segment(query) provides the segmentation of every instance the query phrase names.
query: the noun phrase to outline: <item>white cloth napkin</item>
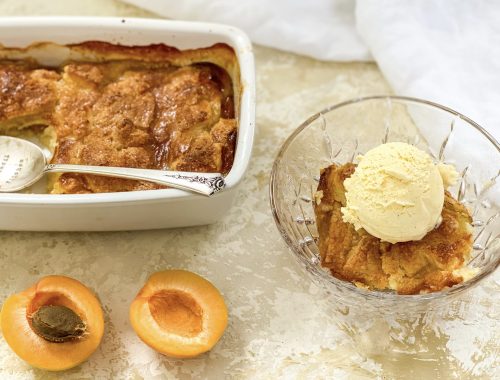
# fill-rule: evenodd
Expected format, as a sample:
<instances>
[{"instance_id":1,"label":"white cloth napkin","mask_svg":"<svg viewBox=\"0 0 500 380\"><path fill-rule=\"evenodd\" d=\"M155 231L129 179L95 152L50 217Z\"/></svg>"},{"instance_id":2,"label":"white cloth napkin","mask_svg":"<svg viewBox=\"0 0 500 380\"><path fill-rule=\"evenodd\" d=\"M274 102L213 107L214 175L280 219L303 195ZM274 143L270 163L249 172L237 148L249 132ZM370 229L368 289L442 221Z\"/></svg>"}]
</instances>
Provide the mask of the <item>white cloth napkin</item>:
<instances>
[{"instance_id":1,"label":"white cloth napkin","mask_svg":"<svg viewBox=\"0 0 500 380\"><path fill-rule=\"evenodd\" d=\"M355 27L354 11L355 7L355 2L351 0L315 0L311 1L299 0L169 0L124 0L127 2L169 18L196 21L214 22L233 25L242 29L246 32L254 43L313 57L322 60L337 60L342 61L365 60L372 60L368 49L358 36Z\"/></svg>"},{"instance_id":2,"label":"white cloth napkin","mask_svg":"<svg viewBox=\"0 0 500 380\"><path fill-rule=\"evenodd\" d=\"M396 94L411 96L432 100L455 109L482 125L498 140L500 136L500 2L496 0L356 0L316 0L312 1L296 0L187 0L125 0L131 3L169 18L217 22L231 24L245 30L255 43L310 56L322 60L347 61L375 59Z\"/></svg>"},{"instance_id":3,"label":"white cloth napkin","mask_svg":"<svg viewBox=\"0 0 500 380\"><path fill-rule=\"evenodd\" d=\"M356 18L357 29L370 49L377 63L396 94L413 96L435 101L454 109L482 125L498 140L500 136L500 1L438 0L431 1L421 0L357 0Z\"/></svg>"}]
</instances>

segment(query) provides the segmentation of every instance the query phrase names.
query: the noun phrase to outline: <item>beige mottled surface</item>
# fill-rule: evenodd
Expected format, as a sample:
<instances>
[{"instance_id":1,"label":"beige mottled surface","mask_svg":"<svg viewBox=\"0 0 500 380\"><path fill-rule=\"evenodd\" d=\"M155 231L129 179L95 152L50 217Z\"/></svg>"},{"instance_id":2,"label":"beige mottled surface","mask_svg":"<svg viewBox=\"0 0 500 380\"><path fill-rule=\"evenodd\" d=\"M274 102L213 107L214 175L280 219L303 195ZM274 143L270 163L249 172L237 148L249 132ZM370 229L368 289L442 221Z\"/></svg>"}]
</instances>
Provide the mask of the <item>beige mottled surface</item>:
<instances>
[{"instance_id":1,"label":"beige mottled surface","mask_svg":"<svg viewBox=\"0 0 500 380\"><path fill-rule=\"evenodd\" d=\"M337 324L331 308L298 270L274 225L268 205L268 181L273 159L280 145L291 131L311 114L333 103L357 96L391 92L376 65L324 63L256 46L257 82L257 135L253 159L235 204L225 218L216 225L173 230L109 233L22 233L0 232L0 300L27 287L41 276L49 274L64 274L79 279L97 292L105 308L106 330L102 345L86 363L59 376L32 368L14 355L0 338L0 379L32 378L99 379L189 379L194 378L283 379L372 379L428 378L439 379L493 378L499 366L499 308L493 297L499 290L498 275L473 292L459 310L452 310L443 317L428 317L409 327L410 335L398 336L400 328L381 321L367 333L354 334L344 325ZM189 360L169 359L157 354L140 342L128 323L128 305L150 273L164 268L182 268L194 271L208 278L223 292L229 308L230 320L226 333L213 351L198 358ZM43 15L56 14L155 17L145 12L112 0L63 1L0 0L0 15ZM391 332L394 342L406 342L405 349L395 343L389 350L379 342Z\"/></svg>"}]
</instances>

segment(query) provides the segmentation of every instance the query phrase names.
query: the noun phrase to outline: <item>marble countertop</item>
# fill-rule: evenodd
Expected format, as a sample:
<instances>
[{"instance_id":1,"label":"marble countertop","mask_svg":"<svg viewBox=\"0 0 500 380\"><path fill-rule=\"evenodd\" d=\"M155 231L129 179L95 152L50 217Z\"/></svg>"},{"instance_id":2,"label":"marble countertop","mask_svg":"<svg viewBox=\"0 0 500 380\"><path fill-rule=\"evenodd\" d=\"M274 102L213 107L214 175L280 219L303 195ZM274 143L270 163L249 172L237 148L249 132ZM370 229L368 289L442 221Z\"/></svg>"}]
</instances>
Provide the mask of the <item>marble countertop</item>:
<instances>
[{"instance_id":1,"label":"marble countertop","mask_svg":"<svg viewBox=\"0 0 500 380\"><path fill-rule=\"evenodd\" d=\"M9 295L24 289L43 275L62 274L78 279L93 289L99 296L105 310L106 330L102 345L87 362L60 375L33 369L12 353L4 340L0 338L0 379L38 378L94 379L223 379L321 379L389 379L410 378L463 379L467 378L490 379L499 368L499 329L500 311L497 300L500 282L497 274L473 291L459 309L444 317L419 320L411 350L380 352L376 344L378 332L367 333L360 338L337 322L335 315L318 291L301 273L276 228L269 208L268 183L271 166L280 145L291 132L310 115L327 106L353 97L391 92L375 63L325 63L256 45L257 89L257 132L253 158L234 205L224 219L213 225L181 229L129 232L97 233L52 233L0 232L0 303ZM212 281L224 295L229 309L229 325L223 338L211 352L190 360L171 359L161 356L142 343L132 330L128 320L128 309L131 301L150 273L167 268L181 268L197 272ZM0 0L0 15L90 15L132 17L155 17L157 16L113 0L88 0L84 1Z\"/></svg>"}]
</instances>

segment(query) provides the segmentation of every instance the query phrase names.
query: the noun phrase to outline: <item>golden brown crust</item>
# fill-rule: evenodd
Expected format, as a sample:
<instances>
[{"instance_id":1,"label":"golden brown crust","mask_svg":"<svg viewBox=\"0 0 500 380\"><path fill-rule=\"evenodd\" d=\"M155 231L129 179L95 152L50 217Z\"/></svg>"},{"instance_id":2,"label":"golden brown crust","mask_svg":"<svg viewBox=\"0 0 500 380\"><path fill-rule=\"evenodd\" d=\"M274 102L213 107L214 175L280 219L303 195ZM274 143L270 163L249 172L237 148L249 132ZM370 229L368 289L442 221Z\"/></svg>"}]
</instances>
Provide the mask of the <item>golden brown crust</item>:
<instances>
[{"instance_id":1,"label":"golden brown crust","mask_svg":"<svg viewBox=\"0 0 500 380\"><path fill-rule=\"evenodd\" d=\"M15 110L0 104L0 128L5 130L3 122L10 120L25 109L25 114L43 116L41 123L52 125L58 142L51 162L78 164L228 173L234 157L237 128L235 117L233 83L227 70L215 65L219 62L229 68L235 60L233 51L225 45L218 44L210 48L182 51L162 45L154 45L143 47L128 47L93 41L69 46L76 52L108 58L107 62L68 62L61 67L62 71L37 69L27 63L21 64L0 65L0 79L3 71L8 80L19 78L20 83L33 87L32 91L21 94ZM87 175L63 174L55 182L52 193L110 192L161 188L151 183ZM12 88L0 84L0 90L12 92ZM28 99L32 107L21 107ZM32 78L38 78L38 82L31 86ZM28 119L24 125L31 125ZM47 100L40 104L42 98Z\"/></svg>"},{"instance_id":2,"label":"golden brown crust","mask_svg":"<svg viewBox=\"0 0 500 380\"><path fill-rule=\"evenodd\" d=\"M136 59L140 61L155 62L163 62L168 61L175 65L184 65L193 63L194 61L198 62L205 58L207 62L226 60L228 64L235 64L233 48L223 43L218 43L206 48L180 50L176 48L162 44L158 44L127 46L100 41L86 41L81 43L66 45L73 50L104 57L109 60L116 59ZM38 46L42 45L47 43L37 43ZM225 68L226 65L219 65Z\"/></svg>"},{"instance_id":3,"label":"golden brown crust","mask_svg":"<svg viewBox=\"0 0 500 380\"><path fill-rule=\"evenodd\" d=\"M55 83L59 78L59 74L53 71L34 68L32 63L28 62L0 61L0 122L5 130L12 128L22 127L28 122L32 124L37 124L50 121L50 116L53 108L56 102L56 94Z\"/></svg>"},{"instance_id":4,"label":"golden brown crust","mask_svg":"<svg viewBox=\"0 0 500 380\"><path fill-rule=\"evenodd\" d=\"M349 163L341 166L333 165L322 171L318 190L323 194L319 203L314 206L319 235L319 247L323 266L330 269L333 275L343 280L359 283L372 289L394 289L400 294L414 294L437 291L464 281L462 277L453 274L454 270L461 268L471 252L472 236L470 228L471 218L466 208L446 192L440 227L429 232L422 240L393 244L383 242L369 234L363 229L356 231L352 225L342 220L341 206L345 206L345 190L342 182L353 173L355 168L354 164Z\"/></svg>"}]
</instances>

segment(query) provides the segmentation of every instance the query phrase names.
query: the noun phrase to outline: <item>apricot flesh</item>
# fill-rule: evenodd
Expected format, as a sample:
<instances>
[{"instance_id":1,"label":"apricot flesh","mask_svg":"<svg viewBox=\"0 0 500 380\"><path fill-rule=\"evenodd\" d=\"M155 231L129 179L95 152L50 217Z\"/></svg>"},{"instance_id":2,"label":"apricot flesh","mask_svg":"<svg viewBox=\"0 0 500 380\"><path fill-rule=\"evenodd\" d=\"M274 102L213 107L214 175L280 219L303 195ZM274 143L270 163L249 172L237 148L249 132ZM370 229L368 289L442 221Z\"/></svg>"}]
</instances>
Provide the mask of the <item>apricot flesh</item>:
<instances>
[{"instance_id":1,"label":"apricot flesh","mask_svg":"<svg viewBox=\"0 0 500 380\"><path fill-rule=\"evenodd\" d=\"M13 351L22 359L37 368L53 371L61 371L77 366L87 359L99 347L104 331L104 319L101 305L97 298L85 285L74 279L68 277L55 275L42 278L35 284L24 291L9 297L3 304L0 317L0 325L4 338ZM56 320L62 312L62 318ZM69 329L66 334L64 329Z\"/></svg>"},{"instance_id":2,"label":"apricot flesh","mask_svg":"<svg viewBox=\"0 0 500 380\"><path fill-rule=\"evenodd\" d=\"M194 273L183 270L168 270L154 273L139 292L130 307L130 320L133 328L139 337L148 345L157 351L167 356L179 358L187 358L194 357L210 350L222 336L227 325L228 317L227 309L221 294L209 281Z\"/></svg>"}]
</instances>

